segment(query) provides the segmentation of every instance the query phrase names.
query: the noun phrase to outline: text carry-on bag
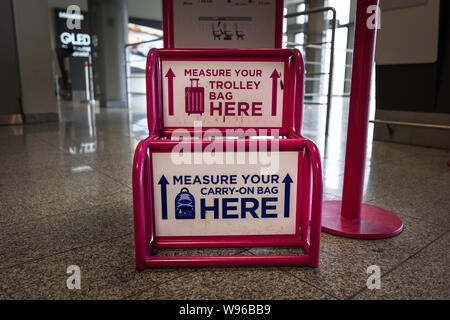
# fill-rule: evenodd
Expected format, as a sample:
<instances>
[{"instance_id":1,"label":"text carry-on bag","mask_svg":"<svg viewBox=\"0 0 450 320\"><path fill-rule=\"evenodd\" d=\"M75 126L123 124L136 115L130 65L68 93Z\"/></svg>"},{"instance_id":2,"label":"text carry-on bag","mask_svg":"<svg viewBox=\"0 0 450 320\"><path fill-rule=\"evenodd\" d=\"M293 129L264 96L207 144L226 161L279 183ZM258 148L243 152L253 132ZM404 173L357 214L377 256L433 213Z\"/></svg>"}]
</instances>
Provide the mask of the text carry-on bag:
<instances>
[{"instance_id":1,"label":"text carry-on bag","mask_svg":"<svg viewBox=\"0 0 450 320\"><path fill-rule=\"evenodd\" d=\"M191 86L185 88L185 110L188 115L193 114L198 114L202 115L204 112L204 88L198 86L199 78L190 78ZM193 82L196 81L196 85L194 88Z\"/></svg>"}]
</instances>

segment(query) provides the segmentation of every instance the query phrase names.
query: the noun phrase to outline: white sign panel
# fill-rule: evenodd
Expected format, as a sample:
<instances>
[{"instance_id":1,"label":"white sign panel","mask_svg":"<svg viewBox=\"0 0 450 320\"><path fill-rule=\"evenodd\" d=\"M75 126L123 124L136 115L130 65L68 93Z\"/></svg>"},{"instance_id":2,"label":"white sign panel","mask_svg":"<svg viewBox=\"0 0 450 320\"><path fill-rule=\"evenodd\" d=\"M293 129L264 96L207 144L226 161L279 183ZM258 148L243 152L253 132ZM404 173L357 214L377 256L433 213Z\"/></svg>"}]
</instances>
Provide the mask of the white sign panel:
<instances>
[{"instance_id":1,"label":"white sign panel","mask_svg":"<svg viewBox=\"0 0 450 320\"><path fill-rule=\"evenodd\" d=\"M279 170L272 174L260 174L261 165L249 164L215 164L211 165L173 164L170 153L152 153L155 226L156 236L201 236L224 235L296 235L297 182L299 178L297 170L298 152L279 152ZM248 157L249 153L244 154Z\"/></svg>"},{"instance_id":2,"label":"white sign panel","mask_svg":"<svg viewBox=\"0 0 450 320\"><path fill-rule=\"evenodd\" d=\"M163 119L165 127L193 126L194 121L202 121L203 127L282 127L284 62L279 61L182 61L162 60L163 82Z\"/></svg>"},{"instance_id":3,"label":"white sign panel","mask_svg":"<svg viewBox=\"0 0 450 320\"><path fill-rule=\"evenodd\" d=\"M440 0L421 1L417 0L383 0L381 3L381 14L380 18L381 26L377 33L375 60L377 65L408 64L431 63L435 63L438 58L440 13Z\"/></svg>"},{"instance_id":4,"label":"white sign panel","mask_svg":"<svg viewBox=\"0 0 450 320\"><path fill-rule=\"evenodd\" d=\"M217 0L197 1L173 0L173 48L274 48L276 35L276 0L252 1L237 1Z\"/></svg>"}]
</instances>

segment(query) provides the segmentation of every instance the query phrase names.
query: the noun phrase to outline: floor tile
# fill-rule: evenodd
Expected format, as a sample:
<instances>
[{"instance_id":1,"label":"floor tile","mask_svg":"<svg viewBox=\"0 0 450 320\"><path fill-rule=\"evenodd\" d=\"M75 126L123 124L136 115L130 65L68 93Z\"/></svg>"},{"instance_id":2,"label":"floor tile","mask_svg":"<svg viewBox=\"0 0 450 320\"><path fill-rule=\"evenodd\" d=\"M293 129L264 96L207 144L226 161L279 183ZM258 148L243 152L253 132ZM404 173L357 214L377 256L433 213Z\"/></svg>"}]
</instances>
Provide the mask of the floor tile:
<instances>
[{"instance_id":1,"label":"floor tile","mask_svg":"<svg viewBox=\"0 0 450 320\"><path fill-rule=\"evenodd\" d=\"M56 149L51 149L51 151L43 152L35 152L29 153L25 156L20 153L15 153L2 158L2 165L0 168L0 178L9 177L16 175L22 175L23 173L37 170L50 169L61 166L70 167L78 167L85 164L81 160Z\"/></svg>"},{"instance_id":2,"label":"floor tile","mask_svg":"<svg viewBox=\"0 0 450 320\"><path fill-rule=\"evenodd\" d=\"M134 263L134 247L132 234L88 246L79 248L27 263L3 269L0 269L0 298L5 299L121 299L137 293L138 289L132 281L124 281L128 274L144 274L135 270ZM147 272L145 280L149 286L156 286L175 277L180 274L164 270L164 272ZM70 274L66 274L67 268L72 265L79 266L81 273L81 290L68 290L66 282Z\"/></svg>"},{"instance_id":3,"label":"floor tile","mask_svg":"<svg viewBox=\"0 0 450 320\"><path fill-rule=\"evenodd\" d=\"M344 174L345 164L346 163L342 161L338 161L331 159L323 159L322 162L322 173L323 177L329 178L341 176Z\"/></svg>"},{"instance_id":4,"label":"floor tile","mask_svg":"<svg viewBox=\"0 0 450 320\"><path fill-rule=\"evenodd\" d=\"M443 150L428 148L420 148L420 152L415 153L409 156L403 157L392 163L395 167L405 168L415 176L417 177L424 178L436 177L442 174L450 173L450 167L447 163L450 159L450 150Z\"/></svg>"},{"instance_id":5,"label":"floor tile","mask_svg":"<svg viewBox=\"0 0 450 320\"><path fill-rule=\"evenodd\" d=\"M404 199L411 196L410 190L406 188L399 188L399 185L417 186L423 183L423 177L416 176L404 168L394 166L389 163L367 162L365 169L365 174L363 196L363 201L367 202L377 199L387 197L395 197L399 199ZM338 176L324 177L324 193L338 195L342 195L344 179L344 175Z\"/></svg>"},{"instance_id":6,"label":"floor tile","mask_svg":"<svg viewBox=\"0 0 450 320\"><path fill-rule=\"evenodd\" d=\"M149 286L141 289L142 291L138 294L131 297L132 299L141 300L192 300L205 299L209 300L214 299L222 299L223 293L218 286L218 282L213 273L209 270L200 268L184 277L179 277L166 282L159 286ZM143 272L152 272L152 269L150 269Z\"/></svg>"},{"instance_id":7,"label":"floor tile","mask_svg":"<svg viewBox=\"0 0 450 320\"><path fill-rule=\"evenodd\" d=\"M424 222L414 218L406 217L403 220L405 226L403 232L397 236L386 239L373 240L353 239L332 235L322 232L320 268L305 271L301 268L292 268L288 271L311 284L316 285L325 291L338 298L347 298L351 296L364 286L368 276L366 272L369 266L376 265L380 267L383 272L387 272L405 261L428 244L434 241L445 232L446 227L437 227L430 223Z\"/></svg>"},{"instance_id":8,"label":"floor tile","mask_svg":"<svg viewBox=\"0 0 450 320\"><path fill-rule=\"evenodd\" d=\"M381 207L397 214L401 217L408 216L414 217L427 222L433 223L440 226L450 226L450 198L447 193L450 187L450 172L435 178L431 178L409 185L409 188L400 188L396 191L388 192L383 192L377 199L368 202Z\"/></svg>"},{"instance_id":9,"label":"floor tile","mask_svg":"<svg viewBox=\"0 0 450 320\"><path fill-rule=\"evenodd\" d=\"M56 174L52 176L50 172L47 172L48 179L43 178L42 180L36 176L31 176L23 179L24 183L20 184L14 185L9 182L5 183L3 189L7 192L0 194L0 202L5 207L0 216L0 222L5 223L17 223L31 218L35 218L58 215L62 213L88 209L106 203L119 200L127 201L128 205L132 208L131 197L131 189L121 183L98 172L88 172L83 176L74 177L74 175L60 176ZM21 212L16 211L20 206Z\"/></svg>"},{"instance_id":10,"label":"floor tile","mask_svg":"<svg viewBox=\"0 0 450 320\"><path fill-rule=\"evenodd\" d=\"M299 279L315 287L319 288L334 298L343 299L350 297L361 289L365 284L367 280L367 268L372 265L381 263L376 253L370 257L352 256L343 256L331 254L327 252L322 252L320 258L320 264L318 268L302 267L283 267L282 270L287 272ZM386 267L380 264L382 270Z\"/></svg>"},{"instance_id":11,"label":"floor tile","mask_svg":"<svg viewBox=\"0 0 450 320\"><path fill-rule=\"evenodd\" d=\"M422 147L393 143L377 141L373 141L372 143L368 145L368 149L366 155L366 160L370 162L377 163L390 163L394 164L405 159L415 157L415 155L422 153L427 149Z\"/></svg>"},{"instance_id":12,"label":"floor tile","mask_svg":"<svg viewBox=\"0 0 450 320\"><path fill-rule=\"evenodd\" d=\"M162 249L156 248L151 255L154 256L229 256L241 254L246 249L242 248L172 248Z\"/></svg>"},{"instance_id":13,"label":"floor tile","mask_svg":"<svg viewBox=\"0 0 450 320\"><path fill-rule=\"evenodd\" d=\"M357 299L433 299L431 300L439 299L446 300L450 299L450 272L449 274L450 256L446 253L450 252L450 232L446 234L413 256L393 271L386 274L382 274L381 281L381 288L370 290L366 288L353 298Z\"/></svg>"},{"instance_id":14,"label":"floor tile","mask_svg":"<svg viewBox=\"0 0 450 320\"><path fill-rule=\"evenodd\" d=\"M52 147L31 136L25 135L16 136L0 137L0 154L7 155L18 154L25 158L25 157L29 155L47 152L56 150Z\"/></svg>"},{"instance_id":15,"label":"floor tile","mask_svg":"<svg viewBox=\"0 0 450 320\"><path fill-rule=\"evenodd\" d=\"M166 282L160 286L155 288L150 288L134 298L139 299L160 299L164 300L179 299L244 299L248 300L263 299L325 299L331 297L319 290L282 271L272 267L246 268L238 268L211 268L198 270L192 275L188 275Z\"/></svg>"},{"instance_id":16,"label":"floor tile","mask_svg":"<svg viewBox=\"0 0 450 320\"><path fill-rule=\"evenodd\" d=\"M425 222L418 219L405 216L403 219L404 228L401 234L394 237L383 239L370 240L360 239L353 239L329 234L322 231L321 238L322 251L342 257L351 256L364 256L368 257L373 256L382 261L385 266L395 266L402 258L406 258L418 251L428 244L432 242L445 232L447 231L448 226L437 226L431 223Z\"/></svg>"},{"instance_id":17,"label":"floor tile","mask_svg":"<svg viewBox=\"0 0 450 320\"><path fill-rule=\"evenodd\" d=\"M79 247L89 245L125 234L133 232L133 217L132 208L128 203L118 202L116 203L108 203L94 207L88 210L82 210L45 218L37 219L30 218L26 224L15 224L4 227L0 235L0 242L2 245L0 248L0 268L18 264L62 252Z\"/></svg>"},{"instance_id":18,"label":"floor tile","mask_svg":"<svg viewBox=\"0 0 450 320\"><path fill-rule=\"evenodd\" d=\"M300 255L305 254L305 251L300 247L255 247L253 248L248 248L248 250L251 254L258 255Z\"/></svg>"}]
</instances>

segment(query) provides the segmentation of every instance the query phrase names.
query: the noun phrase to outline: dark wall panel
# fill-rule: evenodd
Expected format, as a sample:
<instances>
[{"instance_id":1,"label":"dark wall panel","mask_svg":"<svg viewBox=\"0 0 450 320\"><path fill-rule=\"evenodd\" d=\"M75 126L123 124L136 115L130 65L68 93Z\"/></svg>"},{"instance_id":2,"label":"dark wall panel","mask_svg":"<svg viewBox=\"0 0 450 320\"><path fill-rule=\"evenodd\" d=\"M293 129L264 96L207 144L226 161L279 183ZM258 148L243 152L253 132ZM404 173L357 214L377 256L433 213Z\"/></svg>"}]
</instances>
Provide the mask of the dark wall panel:
<instances>
[{"instance_id":1,"label":"dark wall panel","mask_svg":"<svg viewBox=\"0 0 450 320\"><path fill-rule=\"evenodd\" d=\"M20 99L20 81L19 68L15 35L14 18L12 6L12 0L4 0L0 2L0 37L2 40L0 47L0 99L0 115L19 114L21 113Z\"/></svg>"},{"instance_id":2,"label":"dark wall panel","mask_svg":"<svg viewBox=\"0 0 450 320\"><path fill-rule=\"evenodd\" d=\"M377 109L384 110L409 111L414 112L435 112L436 108L437 64L407 64L403 65L376 65L376 105Z\"/></svg>"},{"instance_id":3,"label":"dark wall panel","mask_svg":"<svg viewBox=\"0 0 450 320\"><path fill-rule=\"evenodd\" d=\"M418 64L376 65L376 107L380 110L407 111L412 112L446 113L450 113L450 19L448 19L450 12L450 1L440 1L440 15L438 61L436 63Z\"/></svg>"},{"instance_id":4,"label":"dark wall panel","mask_svg":"<svg viewBox=\"0 0 450 320\"><path fill-rule=\"evenodd\" d=\"M441 1L440 16L440 27L438 61L438 72L439 70L436 103L436 111L440 113L450 113L450 21L449 17L450 13L450 1Z\"/></svg>"}]
</instances>

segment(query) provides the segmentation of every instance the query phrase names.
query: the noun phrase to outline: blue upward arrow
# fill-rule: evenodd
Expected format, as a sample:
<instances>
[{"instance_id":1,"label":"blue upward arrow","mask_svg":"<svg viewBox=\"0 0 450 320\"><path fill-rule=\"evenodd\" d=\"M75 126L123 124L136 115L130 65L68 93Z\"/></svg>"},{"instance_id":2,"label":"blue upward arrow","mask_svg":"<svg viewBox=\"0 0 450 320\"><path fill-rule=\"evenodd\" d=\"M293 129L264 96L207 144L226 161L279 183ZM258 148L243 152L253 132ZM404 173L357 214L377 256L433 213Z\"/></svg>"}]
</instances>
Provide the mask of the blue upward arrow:
<instances>
[{"instance_id":1,"label":"blue upward arrow","mask_svg":"<svg viewBox=\"0 0 450 320\"><path fill-rule=\"evenodd\" d=\"M161 195L162 213L162 219L167 219L167 187L166 187L169 182L165 177L163 174L161 178L158 183L160 186L161 184Z\"/></svg>"},{"instance_id":2,"label":"blue upward arrow","mask_svg":"<svg viewBox=\"0 0 450 320\"><path fill-rule=\"evenodd\" d=\"M283 179L282 183L286 184L285 185L284 202L284 217L287 218L289 217L290 211L290 184L294 182L288 173L284 179Z\"/></svg>"}]
</instances>

